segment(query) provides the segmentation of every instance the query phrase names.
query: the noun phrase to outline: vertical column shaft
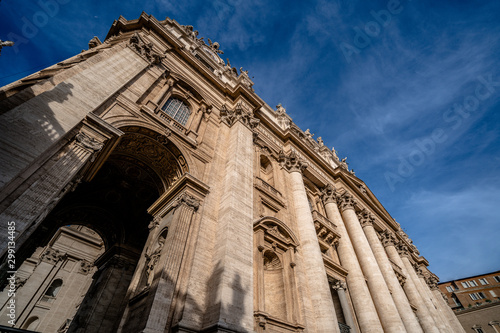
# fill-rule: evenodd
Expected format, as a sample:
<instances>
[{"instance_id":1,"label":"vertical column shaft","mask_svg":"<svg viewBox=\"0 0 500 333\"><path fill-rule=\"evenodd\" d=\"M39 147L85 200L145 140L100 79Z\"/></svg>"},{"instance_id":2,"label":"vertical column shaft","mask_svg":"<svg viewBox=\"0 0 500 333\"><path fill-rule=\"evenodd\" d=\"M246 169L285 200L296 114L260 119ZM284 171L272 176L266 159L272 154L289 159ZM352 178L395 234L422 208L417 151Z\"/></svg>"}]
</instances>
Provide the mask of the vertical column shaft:
<instances>
[{"instance_id":1,"label":"vertical column shaft","mask_svg":"<svg viewBox=\"0 0 500 333\"><path fill-rule=\"evenodd\" d=\"M349 195L344 194L342 198L342 216L344 221L350 238L352 242L363 272L366 276L368 280L368 286L385 332L392 332L396 333L407 332L401 319L379 267L354 210L352 199Z\"/></svg>"},{"instance_id":2,"label":"vertical column shaft","mask_svg":"<svg viewBox=\"0 0 500 333\"><path fill-rule=\"evenodd\" d=\"M433 313L436 322L441 332L448 333L454 333L449 324L448 321L443 314L442 311L435 302L433 295L430 290L424 277L421 273L417 274L419 278L422 290L425 294L424 298L425 297L428 305Z\"/></svg>"},{"instance_id":3,"label":"vertical column shaft","mask_svg":"<svg viewBox=\"0 0 500 333\"><path fill-rule=\"evenodd\" d=\"M298 170L290 171L290 175L292 190L292 195L294 202L296 216L298 223L298 230L303 256L304 256L305 272L308 284L308 288L312 303L316 319L316 332L339 332L333 301L330 294L328 281L322 255L319 246L315 228L308 202L302 177L302 173Z\"/></svg>"},{"instance_id":4,"label":"vertical column shaft","mask_svg":"<svg viewBox=\"0 0 500 333\"><path fill-rule=\"evenodd\" d=\"M436 325L429 310L425 304L415 283L415 279L408 270L408 268L405 263L405 261L410 261L405 257L401 258L398 253L398 252L394 246L387 246L386 249L388 253L390 258L393 260L402 268L403 272L407 278L405 285L405 290L408 296L409 300L417 306L417 315L423 328L425 333L439 333L439 330ZM413 271L413 268L410 263L410 267Z\"/></svg>"},{"instance_id":5,"label":"vertical column shaft","mask_svg":"<svg viewBox=\"0 0 500 333\"><path fill-rule=\"evenodd\" d=\"M452 328L452 331L458 333L465 333L465 331L463 327L456 316L453 311L445 301L440 291L437 287L432 290L435 300L444 311L445 315L449 322Z\"/></svg>"},{"instance_id":6,"label":"vertical column shaft","mask_svg":"<svg viewBox=\"0 0 500 333\"><path fill-rule=\"evenodd\" d=\"M333 187L328 186L323 192L323 199L325 206L327 217L335 224L340 235L338 250L339 255L342 266L346 268L349 272L346 279L350 294L352 295L352 300L360 328L362 332L384 332L378 316L364 276L352 244L337 206L335 193Z\"/></svg>"},{"instance_id":7,"label":"vertical column shaft","mask_svg":"<svg viewBox=\"0 0 500 333\"><path fill-rule=\"evenodd\" d=\"M393 268L372 224L367 222L368 223L363 224L363 229L373 252L381 270L388 287L391 290L394 302L402 319L408 333L422 333L423 331L416 317L411 308L407 298L394 272Z\"/></svg>"},{"instance_id":8,"label":"vertical column shaft","mask_svg":"<svg viewBox=\"0 0 500 333\"><path fill-rule=\"evenodd\" d=\"M339 281L338 286L334 287L337 292L339 298L346 322L347 325L350 326L350 332L353 333L358 333L357 327L354 321L354 318L349 304L347 300L347 297L345 291L345 285L343 285L343 283Z\"/></svg>"}]
</instances>

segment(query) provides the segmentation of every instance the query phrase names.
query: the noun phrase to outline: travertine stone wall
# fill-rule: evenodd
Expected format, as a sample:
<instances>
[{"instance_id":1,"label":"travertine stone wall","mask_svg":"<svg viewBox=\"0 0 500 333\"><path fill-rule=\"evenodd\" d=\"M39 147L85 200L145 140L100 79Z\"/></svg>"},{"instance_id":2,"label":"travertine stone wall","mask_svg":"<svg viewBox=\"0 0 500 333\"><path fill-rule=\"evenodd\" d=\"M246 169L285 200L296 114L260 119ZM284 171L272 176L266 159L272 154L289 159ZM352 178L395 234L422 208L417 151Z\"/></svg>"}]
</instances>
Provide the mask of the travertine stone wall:
<instances>
[{"instance_id":1,"label":"travertine stone wall","mask_svg":"<svg viewBox=\"0 0 500 333\"><path fill-rule=\"evenodd\" d=\"M2 167L0 171L0 189L12 180L16 175L38 159L48 149L85 118L88 113L92 111L147 67L148 63L124 44L90 58L86 62L86 68L49 90L30 99L11 110L0 115L0 145L2 149L0 160ZM27 133L30 139L25 140Z\"/></svg>"}]
</instances>

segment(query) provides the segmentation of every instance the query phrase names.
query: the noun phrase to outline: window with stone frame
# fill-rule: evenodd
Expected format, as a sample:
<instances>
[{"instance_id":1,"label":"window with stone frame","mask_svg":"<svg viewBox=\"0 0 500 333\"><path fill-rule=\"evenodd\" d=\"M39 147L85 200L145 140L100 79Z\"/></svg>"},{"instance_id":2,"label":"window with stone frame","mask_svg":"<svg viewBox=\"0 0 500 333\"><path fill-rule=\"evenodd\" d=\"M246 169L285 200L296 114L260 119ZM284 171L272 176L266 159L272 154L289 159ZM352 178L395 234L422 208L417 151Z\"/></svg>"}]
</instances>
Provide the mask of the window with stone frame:
<instances>
[{"instance_id":1,"label":"window with stone frame","mask_svg":"<svg viewBox=\"0 0 500 333\"><path fill-rule=\"evenodd\" d=\"M487 285L489 284L487 280L485 279L487 278L480 278L479 280L482 286L483 285Z\"/></svg>"},{"instance_id":2,"label":"window with stone frame","mask_svg":"<svg viewBox=\"0 0 500 333\"><path fill-rule=\"evenodd\" d=\"M479 293L475 293L469 294L469 295L472 300L477 300L484 299L487 297L481 292L477 292Z\"/></svg>"},{"instance_id":3,"label":"window with stone frame","mask_svg":"<svg viewBox=\"0 0 500 333\"><path fill-rule=\"evenodd\" d=\"M191 111L188 105L179 99L174 97L170 97L161 109L170 117L182 125L185 126L191 114Z\"/></svg>"}]
</instances>

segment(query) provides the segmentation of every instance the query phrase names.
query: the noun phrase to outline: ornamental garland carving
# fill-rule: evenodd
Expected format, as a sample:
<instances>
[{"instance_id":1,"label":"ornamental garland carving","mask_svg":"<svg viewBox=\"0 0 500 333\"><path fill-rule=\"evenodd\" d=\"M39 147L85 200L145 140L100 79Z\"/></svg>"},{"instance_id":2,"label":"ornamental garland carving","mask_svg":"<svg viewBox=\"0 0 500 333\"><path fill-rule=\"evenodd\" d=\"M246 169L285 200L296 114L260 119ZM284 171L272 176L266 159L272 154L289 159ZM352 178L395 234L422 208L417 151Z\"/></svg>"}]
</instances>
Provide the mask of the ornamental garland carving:
<instances>
[{"instance_id":1,"label":"ornamental garland carving","mask_svg":"<svg viewBox=\"0 0 500 333\"><path fill-rule=\"evenodd\" d=\"M368 210L364 209L362 211L357 214L361 225L363 228L369 226L373 226L375 219L374 217Z\"/></svg>"},{"instance_id":2,"label":"ornamental garland carving","mask_svg":"<svg viewBox=\"0 0 500 333\"><path fill-rule=\"evenodd\" d=\"M321 198L323 202L325 205L329 203L335 203L337 202L337 198L338 196L336 192L336 188L330 184L326 184L328 185L322 189L321 192Z\"/></svg>"},{"instance_id":3,"label":"ornamental garland carving","mask_svg":"<svg viewBox=\"0 0 500 333\"><path fill-rule=\"evenodd\" d=\"M260 120L254 117L250 112L243 109L241 103L238 103L234 109L228 109L224 104L220 110L221 120L225 123L231 128L237 121L240 121L246 126L252 130L259 124Z\"/></svg>"},{"instance_id":4,"label":"ornamental garland carving","mask_svg":"<svg viewBox=\"0 0 500 333\"><path fill-rule=\"evenodd\" d=\"M100 151L103 147L104 145L105 144L96 139L91 137L85 133L83 132L79 132L76 136L76 141L84 147L92 151L92 152L96 152Z\"/></svg>"},{"instance_id":5,"label":"ornamental garland carving","mask_svg":"<svg viewBox=\"0 0 500 333\"><path fill-rule=\"evenodd\" d=\"M290 172L301 172L307 168L308 167L308 163L298 156L296 152L295 151L291 151L289 155L287 155L282 151L280 151L278 160L285 169Z\"/></svg>"},{"instance_id":6,"label":"ornamental garland carving","mask_svg":"<svg viewBox=\"0 0 500 333\"><path fill-rule=\"evenodd\" d=\"M338 197L338 205L341 211L343 211L347 209L354 209L356 202L352 195L348 192L344 192L341 196Z\"/></svg>"}]
</instances>

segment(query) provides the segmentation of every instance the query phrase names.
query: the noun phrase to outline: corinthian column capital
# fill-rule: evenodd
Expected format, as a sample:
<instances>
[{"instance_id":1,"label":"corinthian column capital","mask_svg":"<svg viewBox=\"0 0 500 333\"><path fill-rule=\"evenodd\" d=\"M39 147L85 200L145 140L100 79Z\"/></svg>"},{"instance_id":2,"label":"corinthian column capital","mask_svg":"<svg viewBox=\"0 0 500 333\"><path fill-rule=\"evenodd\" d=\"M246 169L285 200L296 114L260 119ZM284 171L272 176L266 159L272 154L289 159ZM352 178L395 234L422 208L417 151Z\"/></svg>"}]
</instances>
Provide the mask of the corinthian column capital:
<instances>
[{"instance_id":1,"label":"corinthian column capital","mask_svg":"<svg viewBox=\"0 0 500 333\"><path fill-rule=\"evenodd\" d=\"M286 170L290 172L301 172L308 167L308 163L298 156L295 151L291 151L289 155L287 156L282 150L279 154L279 161Z\"/></svg>"},{"instance_id":2,"label":"corinthian column capital","mask_svg":"<svg viewBox=\"0 0 500 333\"><path fill-rule=\"evenodd\" d=\"M399 255L402 256L408 257L410 256L408 247L405 245L401 243L399 243L396 248L397 248Z\"/></svg>"},{"instance_id":3,"label":"corinthian column capital","mask_svg":"<svg viewBox=\"0 0 500 333\"><path fill-rule=\"evenodd\" d=\"M385 230L380 234L382 243L384 247L393 246L397 245L396 244L396 239L394 235L395 234L393 234L387 230Z\"/></svg>"},{"instance_id":4,"label":"corinthian column capital","mask_svg":"<svg viewBox=\"0 0 500 333\"><path fill-rule=\"evenodd\" d=\"M373 226L374 221L375 219L374 217L368 210L364 209L362 211L357 214L361 225L363 228L369 226Z\"/></svg>"},{"instance_id":5,"label":"corinthian column capital","mask_svg":"<svg viewBox=\"0 0 500 333\"><path fill-rule=\"evenodd\" d=\"M347 192L343 193L339 198L338 196L338 204L341 211L343 211L347 209L354 209L354 204L355 206L356 202L351 194L346 191Z\"/></svg>"},{"instance_id":6,"label":"corinthian column capital","mask_svg":"<svg viewBox=\"0 0 500 333\"><path fill-rule=\"evenodd\" d=\"M321 191L321 198L323 202L326 206L327 203L336 203L338 194L336 192L336 188L330 184L327 184Z\"/></svg>"},{"instance_id":7,"label":"corinthian column capital","mask_svg":"<svg viewBox=\"0 0 500 333\"><path fill-rule=\"evenodd\" d=\"M199 207L200 205L200 201L193 196L186 193L184 193L178 197L175 201L173 205L174 209L175 208L183 204L184 204L189 207L196 211Z\"/></svg>"}]
</instances>

